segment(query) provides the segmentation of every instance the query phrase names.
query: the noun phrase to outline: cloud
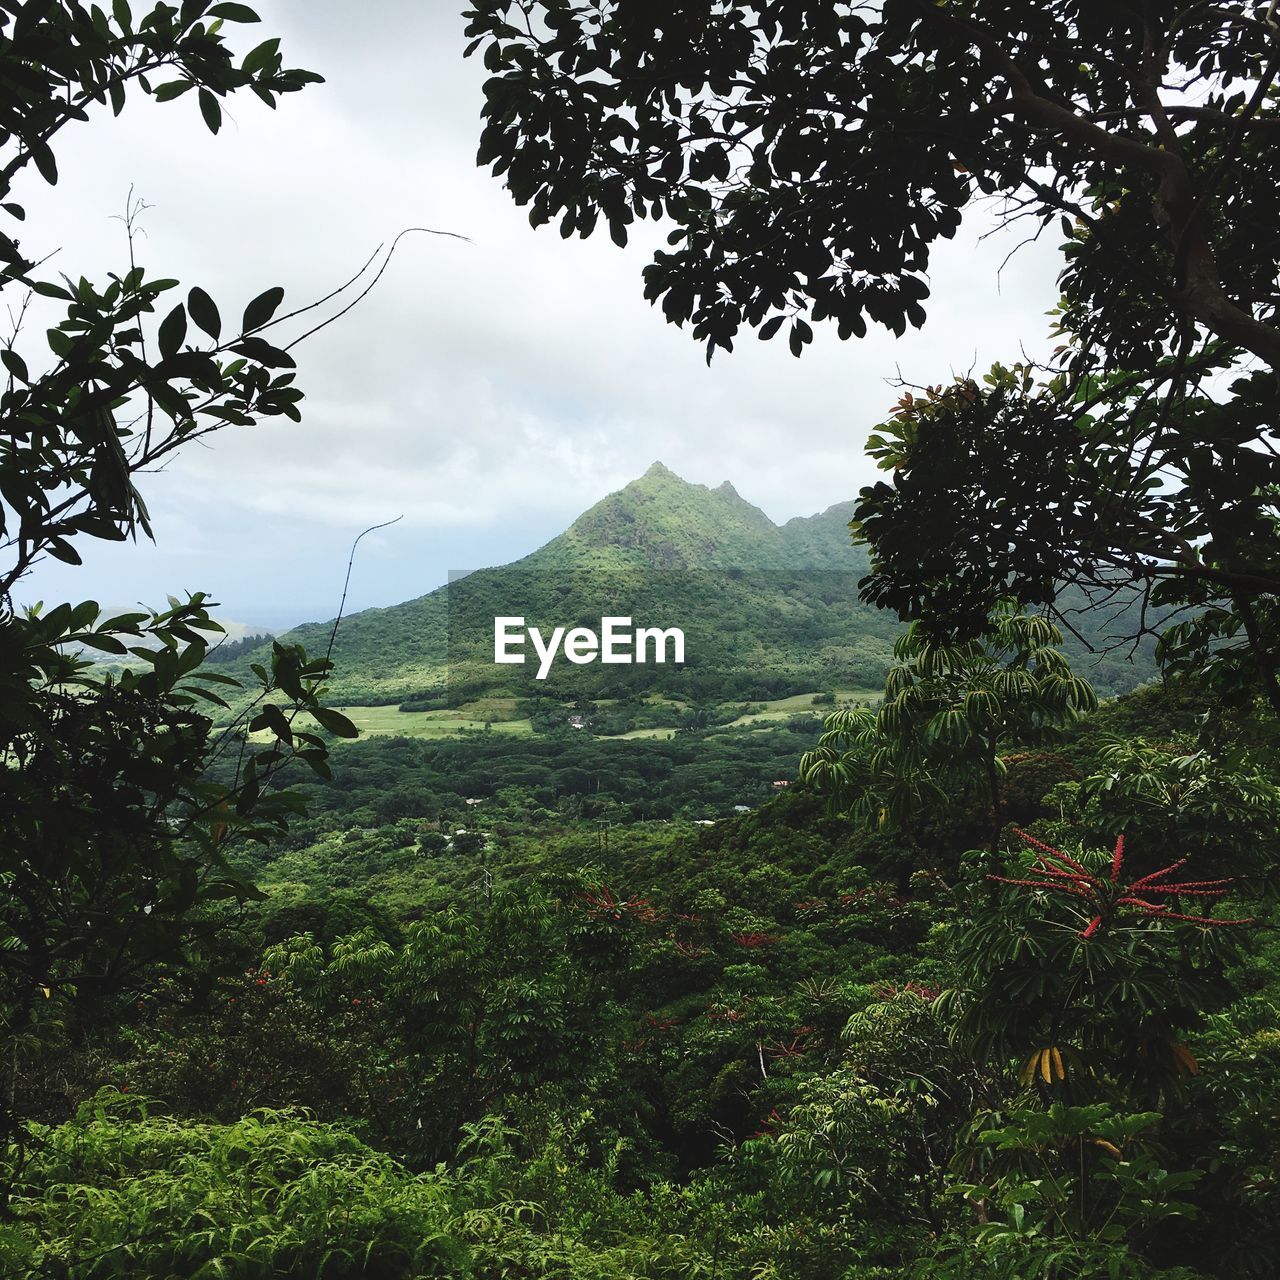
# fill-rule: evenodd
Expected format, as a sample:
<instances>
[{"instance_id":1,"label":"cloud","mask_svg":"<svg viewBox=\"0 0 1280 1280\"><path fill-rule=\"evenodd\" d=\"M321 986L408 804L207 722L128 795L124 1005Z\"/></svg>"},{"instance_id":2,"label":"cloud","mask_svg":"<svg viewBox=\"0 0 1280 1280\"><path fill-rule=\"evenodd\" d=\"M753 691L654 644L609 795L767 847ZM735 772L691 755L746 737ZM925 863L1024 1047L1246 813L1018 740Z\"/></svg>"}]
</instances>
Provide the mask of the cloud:
<instances>
[{"instance_id":1,"label":"cloud","mask_svg":"<svg viewBox=\"0 0 1280 1280\"><path fill-rule=\"evenodd\" d=\"M79 576L56 565L37 571L26 592L133 600L196 581L216 591L239 616L324 614L332 594L330 565L361 527L403 512L404 522L361 556L356 602L390 604L436 586L449 569L520 556L658 458L690 480L714 485L726 479L778 521L850 498L873 473L861 450L868 431L896 398L892 378L926 383L1043 345L1057 259L1046 246L1024 249L997 279L1010 237L978 242L982 218L936 256L929 325L899 341L881 332L847 344L825 331L801 360L750 336L707 369L700 347L642 300L640 273L660 232L644 228L625 252L603 239L565 242L549 227L535 233L495 179L474 166L484 69L462 59L461 20L433 5L394 0L368 6L297 0L263 7L264 31L281 35L288 61L322 71L328 83L284 99L274 114L251 99L232 103L223 133L207 136L189 99L162 106L132 100L122 117L83 125L58 148L62 182L51 191L27 180L28 236L45 246L61 245L61 269L100 276L124 260L120 213L130 182L151 205L140 253L150 270L208 288L228 316L269 284L285 285L291 305L323 295L404 226L426 226L469 235L472 244L430 236L407 236L378 288L350 314L297 349L305 422L226 432L144 483L161 545L97 548Z\"/></svg>"}]
</instances>

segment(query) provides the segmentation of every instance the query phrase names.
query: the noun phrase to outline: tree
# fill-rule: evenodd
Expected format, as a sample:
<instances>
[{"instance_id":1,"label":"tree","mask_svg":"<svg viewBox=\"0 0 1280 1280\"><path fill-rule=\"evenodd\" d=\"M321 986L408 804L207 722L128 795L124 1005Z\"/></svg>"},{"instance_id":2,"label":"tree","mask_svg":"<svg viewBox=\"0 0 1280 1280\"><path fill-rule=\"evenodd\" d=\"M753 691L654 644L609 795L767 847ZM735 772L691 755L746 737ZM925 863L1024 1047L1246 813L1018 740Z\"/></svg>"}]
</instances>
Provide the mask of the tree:
<instances>
[{"instance_id":1,"label":"tree","mask_svg":"<svg viewBox=\"0 0 1280 1280\"><path fill-rule=\"evenodd\" d=\"M218 690L240 686L230 676L201 669L211 636L220 632L200 594L162 610L103 618L95 601L15 611L12 591L43 556L78 564L77 538L120 540L154 533L135 477L211 431L278 415L299 419L292 356L263 334L277 319L284 291L273 287L250 301L238 323L226 326L212 297L198 286L165 312L160 303L178 282L152 278L132 260L104 285L66 275L51 280L8 233L0 230L0 287L16 323L0 353L8 377L0 402L0 881L0 1002L6 1042L0 1142L21 1136L20 1065L51 1041L153 982L161 965L191 978L194 955L226 918L218 904L244 902L254 891L227 859L236 839L262 839L285 823L297 800L270 787L275 773L294 760L327 775L325 738L294 723L304 711L334 734L355 734L348 721L319 702L329 658L309 659L300 648L274 645L271 668L256 667L260 688L219 731L203 708L231 709ZM223 97L247 87L267 104L321 77L284 67L276 38L261 42L237 61L224 41L223 24L259 21L246 5L187 0L180 9L160 3L136 18L126 0L115 0L110 18L96 6L35 0L0 10L0 195L6 219L23 220L23 208L9 199L13 182L30 164L50 184L58 178L52 143L63 128L107 104L118 116L132 90L166 102L194 90L205 125L217 133ZM22 330L37 298L66 310L44 336L45 354ZM93 664L93 651L116 659L114 670Z\"/></svg>"},{"instance_id":2,"label":"tree","mask_svg":"<svg viewBox=\"0 0 1280 1280\"><path fill-rule=\"evenodd\" d=\"M1063 636L1049 621L1005 609L995 615L991 637L950 645L934 644L914 625L898 640L881 707L843 709L831 715L817 747L802 757L798 773L839 807L884 824L904 822L976 796L987 813L992 849L1004 823L1001 746L1011 742L1032 745L1050 738L1097 704L1091 685L1073 674L1056 647Z\"/></svg>"},{"instance_id":3,"label":"tree","mask_svg":"<svg viewBox=\"0 0 1280 1280\"><path fill-rule=\"evenodd\" d=\"M1081 850L1068 854L1020 831L1030 853L1010 875L988 877L1007 888L998 899L971 900L966 919L953 930L958 982L946 999L956 1014L956 1040L980 1059L1005 1065L1016 1057L1021 1082L1054 1086L1068 1080L1077 1097L1104 1096L1122 1087L1133 1091L1128 1101L1151 1104L1172 1082L1197 1071L1196 1062L1181 1049L1179 1037L1227 1002L1233 991L1226 971L1234 950L1231 935L1251 920L1210 914L1233 887L1230 878L1203 880L1176 858L1160 867L1163 848L1144 848L1136 870L1121 837L1111 852Z\"/></svg>"},{"instance_id":4,"label":"tree","mask_svg":"<svg viewBox=\"0 0 1280 1280\"><path fill-rule=\"evenodd\" d=\"M1138 847L1173 849L1194 859L1199 873L1214 876L1229 874L1248 880L1276 866L1277 831L1280 826L1280 787L1259 768L1255 760L1237 750L1217 755L1174 742L1153 744L1140 737L1105 743L1097 770L1078 784L1068 783L1061 798L1079 809L1071 818L1094 838L1110 842L1122 833Z\"/></svg>"},{"instance_id":5,"label":"tree","mask_svg":"<svg viewBox=\"0 0 1280 1280\"><path fill-rule=\"evenodd\" d=\"M1056 328L1063 340L1049 369L995 373L906 399L874 446L893 481L864 490L853 528L872 548L866 596L945 633L979 634L996 600L1011 591L1022 604L1051 604L1068 581L1099 597L1136 586L1143 605L1199 610L1164 646L1172 666L1193 666L1211 652L1227 685L1280 702L1276 647L1280 554L1276 373L1280 372L1280 159L1275 148L1278 11L1268 0L1234 0L1212 5L1150 0L1084 6L1073 0L818 0L802 5L776 0L604 0L473 0L468 29L489 70L480 154L538 226L558 217L561 235L591 235L601 221L620 245L637 219L663 219L674 229L645 272L645 295L713 352L730 349L744 325L768 340L785 327L795 355L812 340L812 322L834 320L842 337L924 324L932 247L955 234L974 199L993 197L1036 235L1059 224L1066 239ZM1144 610L1127 614L1131 632L1165 619Z\"/></svg>"},{"instance_id":6,"label":"tree","mask_svg":"<svg viewBox=\"0 0 1280 1280\"><path fill-rule=\"evenodd\" d=\"M385 1053L408 1062L405 1098L378 1118L386 1131L399 1119L414 1153L434 1161L454 1149L461 1126L546 1083L589 1079L599 1070L605 1048L615 1044L617 1015L604 984L584 976L584 952L598 956L602 944L623 948L611 923L581 912L558 911L548 894L535 887L526 891L498 889L473 911L454 905L406 926L403 944L395 948L367 929L335 941L327 955L309 935L291 938L266 952L263 965L317 1004L320 1012L346 1006L368 1006Z\"/></svg>"}]
</instances>

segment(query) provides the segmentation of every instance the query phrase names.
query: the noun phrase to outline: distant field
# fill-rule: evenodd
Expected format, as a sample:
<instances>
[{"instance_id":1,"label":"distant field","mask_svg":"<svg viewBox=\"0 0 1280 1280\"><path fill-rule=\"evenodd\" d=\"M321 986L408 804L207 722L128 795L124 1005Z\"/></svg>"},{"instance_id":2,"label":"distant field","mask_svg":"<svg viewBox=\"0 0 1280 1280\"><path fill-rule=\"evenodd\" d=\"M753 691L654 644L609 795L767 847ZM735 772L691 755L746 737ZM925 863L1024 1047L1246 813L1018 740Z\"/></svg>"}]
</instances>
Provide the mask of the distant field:
<instances>
[{"instance_id":1,"label":"distant field","mask_svg":"<svg viewBox=\"0 0 1280 1280\"><path fill-rule=\"evenodd\" d=\"M524 737L533 734L531 720L515 718L515 699L494 697L480 700L455 709L401 712L396 706L348 706L337 708L353 722L363 735L420 738L447 738L465 731L482 731L488 726L493 733ZM806 713L822 716L831 710L831 706L814 706L812 692L762 703L763 710L739 717L723 728L767 727ZM609 735L609 740L668 740L676 734L673 728L639 728L620 735ZM867 689L836 690L837 703L878 699L880 692Z\"/></svg>"},{"instance_id":2,"label":"distant field","mask_svg":"<svg viewBox=\"0 0 1280 1280\"><path fill-rule=\"evenodd\" d=\"M483 731L488 724L494 733L516 736L528 736L533 732L529 719L498 719L496 712L493 719L476 718L459 710L401 712L394 706L371 707L356 706L338 708L365 735L390 735L415 738L442 738L452 736L466 730Z\"/></svg>"},{"instance_id":3,"label":"distant field","mask_svg":"<svg viewBox=\"0 0 1280 1280\"><path fill-rule=\"evenodd\" d=\"M672 728L638 728L619 735L599 735L602 739L612 741L637 739L666 740L675 736L676 730Z\"/></svg>"},{"instance_id":4,"label":"distant field","mask_svg":"<svg viewBox=\"0 0 1280 1280\"><path fill-rule=\"evenodd\" d=\"M798 715L811 714L822 717L836 708L830 705L814 705L815 691L761 703L765 710L738 717L726 727L735 728L786 721ZM862 689L839 689L835 691L836 707L845 702L878 701L881 696L880 690Z\"/></svg>"}]
</instances>

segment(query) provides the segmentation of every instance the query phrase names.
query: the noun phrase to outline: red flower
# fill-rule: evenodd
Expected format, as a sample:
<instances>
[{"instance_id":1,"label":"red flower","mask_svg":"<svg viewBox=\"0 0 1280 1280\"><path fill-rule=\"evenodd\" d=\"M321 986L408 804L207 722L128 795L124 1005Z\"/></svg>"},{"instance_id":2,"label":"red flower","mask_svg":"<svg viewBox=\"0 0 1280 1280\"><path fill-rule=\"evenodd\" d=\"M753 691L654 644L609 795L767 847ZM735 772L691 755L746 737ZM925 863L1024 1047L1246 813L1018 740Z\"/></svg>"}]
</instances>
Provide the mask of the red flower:
<instances>
[{"instance_id":1,"label":"red flower","mask_svg":"<svg viewBox=\"0 0 1280 1280\"><path fill-rule=\"evenodd\" d=\"M617 899L608 886L602 886L598 892L584 892L578 896L586 907L586 914L593 919L608 919L619 922L627 915L646 922L653 922L659 919L658 912L653 908L648 899L635 897L622 900Z\"/></svg>"},{"instance_id":2,"label":"red flower","mask_svg":"<svg viewBox=\"0 0 1280 1280\"><path fill-rule=\"evenodd\" d=\"M784 1124L783 1118L776 1109L772 1109L761 1128L751 1135L754 1138L770 1138L776 1136L776 1130Z\"/></svg>"},{"instance_id":3,"label":"red flower","mask_svg":"<svg viewBox=\"0 0 1280 1280\"><path fill-rule=\"evenodd\" d=\"M1168 901L1151 901L1149 895L1169 895L1173 897L1200 897L1215 900L1226 895L1233 881L1230 877L1213 880L1172 882L1166 878L1188 861L1184 857L1123 887L1120 882L1124 856L1124 836L1120 834L1113 851L1109 881L1103 881L1076 860L1015 827L1015 834L1040 852L1032 865L1033 879L990 875L989 879L998 882L1059 892L1082 899L1090 912L1091 918L1079 936L1088 941L1125 906L1136 907L1141 915L1154 918L1173 919L1215 927L1250 924L1253 918L1225 919L1173 912Z\"/></svg>"},{"instance_id":4,"label":"red flower","mask_svg":"<svg viewBox=\"0 0 1280 1280\"><path fill-rule=\"evenodd\" d=\"M941 988L911 981L902 986L891 983L882 983L873 988L873 993L878 1000L887 1000L901 993L910 994L927 1003L932 1002L941 992Z\"/></svg>"},{"instance_id":5,"label":"red flower","mask_svg":"<svg viewBox=\"0 0 1280 1280\"><path fill-rule=\"evenodd\" d=\"M743 1011L731 1008L719 1007L709 1004L707 1008L707 1016L711 1018L733 1022L740 1021L745 1015Z\"/></svg>"},{"instance_id":6,"label":"red flower","mask_svg":"<svg viewBox=\"0 0 1280 1280\"><path fill-rule=\"evenodd\" d=\"M769 1056L775 1059L799 1057L806 1052L807 1046L804 1042L806 1037L802 1034L796 1034L788 1044L783 1044L780 1040L768 1042L764 1047Z\"/></svg>"}]
</instances>

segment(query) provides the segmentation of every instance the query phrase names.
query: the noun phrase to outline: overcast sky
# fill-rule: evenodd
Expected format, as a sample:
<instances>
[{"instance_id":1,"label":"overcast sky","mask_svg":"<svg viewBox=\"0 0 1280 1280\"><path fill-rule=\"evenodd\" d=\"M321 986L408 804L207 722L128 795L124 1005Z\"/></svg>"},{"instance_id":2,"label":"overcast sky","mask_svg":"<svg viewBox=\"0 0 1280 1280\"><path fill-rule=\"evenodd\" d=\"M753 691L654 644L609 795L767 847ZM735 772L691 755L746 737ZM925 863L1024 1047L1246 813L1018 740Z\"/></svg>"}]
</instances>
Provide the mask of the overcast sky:
<instances>
[{"instance_id":1,"label":"overcast sky","mask_svg":"<svg viewBox=\"0 0 1280 1280\"><path fill-rule=\"evenodd\" d=\"M60 250L51 267L100 279L128 262L119 215L131 184L149 205L139 257L150 273L204 286L230 318L268 285L283 285L293 306L326 293L401 228L420 225L466 234L474 243L418 235L405 240L380 286L357 310L297 350L304 421L228 430L141 483L157 532L156 545L80 544L84 567L42 566L25 584L20 597L158 603L167 593L206 590L228 618L269 627L333 616L352 538L364 526L403 514L403 522L362 542L348 607L392 604L435 588L451 570L505 562L535 549L593 503L660 460L690 481L714 485L726 479L778 522L848 499L874 473L861 452L867 433L896 398L895 375L926 384L1043 346L1058 262L1051 244L1023 249L997 274L1016 236L977 241L990 224L980 213L935 258L929 324L899 340L881 331L845 344L823 329L802 360L750 336L707 369L701 347L643 300L640 274L656 236L639 234L621 251L606 237L562 242L553 226L534 231L495 179L475 166L483 66L463 59L462 0L261 1L262 27L231 29L238 52L278 33L289 64L319 71L328 82L283 99L274 113L250 96L228 102L222 133L208 135L192 95L162 106L133 96L119 120L106 115L65 134L57 149L61 181L48 189L30 169L15 194L28 207L24 251Z\"/></svg>"}]
</instances>

